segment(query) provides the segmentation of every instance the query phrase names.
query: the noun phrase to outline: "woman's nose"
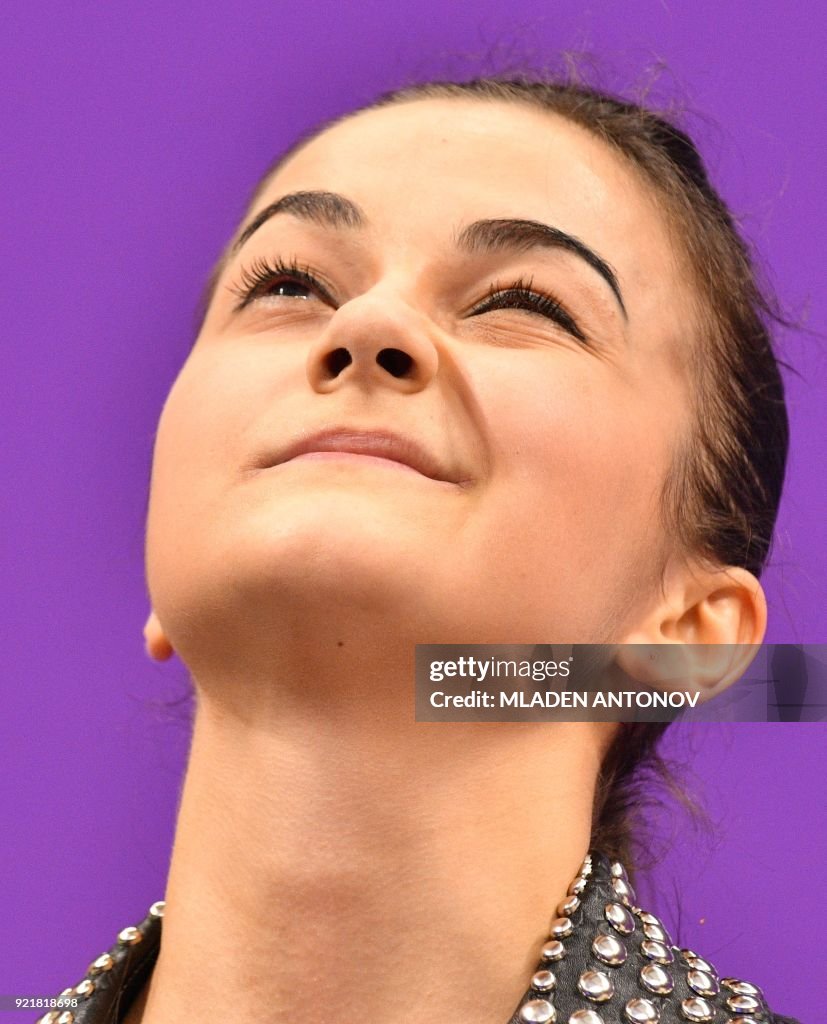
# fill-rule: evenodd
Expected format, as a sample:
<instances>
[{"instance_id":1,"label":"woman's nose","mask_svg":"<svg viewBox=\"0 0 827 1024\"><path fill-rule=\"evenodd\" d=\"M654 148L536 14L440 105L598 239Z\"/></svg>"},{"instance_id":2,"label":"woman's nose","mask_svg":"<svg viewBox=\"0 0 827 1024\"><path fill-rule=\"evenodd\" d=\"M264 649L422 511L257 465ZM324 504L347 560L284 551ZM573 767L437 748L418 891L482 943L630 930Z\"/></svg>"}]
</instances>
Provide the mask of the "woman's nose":
<instances>
[{"instance_id":1,"label":"woman's nose","mask_svg":"<svg viewBox=\"0 0 827 1024\"><path fill-rule=\"evenodd\" d=\"M423 316L398 297L365 294L341 306L330 320L327 328L308 353L307 372L312 386L319 391L332 391L347 383L365 388L384 387L407 393L423 389L436 374L439 360L437 351Z\"/></svg>"}]
</instances>

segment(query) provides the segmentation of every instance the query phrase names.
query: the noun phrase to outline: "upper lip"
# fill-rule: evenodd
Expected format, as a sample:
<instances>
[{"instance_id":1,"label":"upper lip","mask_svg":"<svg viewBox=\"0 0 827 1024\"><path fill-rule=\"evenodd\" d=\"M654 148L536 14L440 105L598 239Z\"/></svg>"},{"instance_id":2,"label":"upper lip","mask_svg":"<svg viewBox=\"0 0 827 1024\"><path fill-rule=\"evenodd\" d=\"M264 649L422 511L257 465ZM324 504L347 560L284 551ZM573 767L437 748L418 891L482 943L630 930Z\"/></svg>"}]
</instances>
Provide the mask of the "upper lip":
<instances>
[{"instance_id":1,"label":"upper lip","mask_svg":"<svg viewBox=\"0 0 827 1024\"><path fill-rule=\"evenodd\" d=\"M299 438L280 451L275 459L269 461L267 465L277 465L303 454L314 452L340 452L376 456L401 463L434 480L457 483L461 482L460 477L416 440L396 433L378 429L365 429L342 427L329 427Z\"/></svg>"}]
</instances>

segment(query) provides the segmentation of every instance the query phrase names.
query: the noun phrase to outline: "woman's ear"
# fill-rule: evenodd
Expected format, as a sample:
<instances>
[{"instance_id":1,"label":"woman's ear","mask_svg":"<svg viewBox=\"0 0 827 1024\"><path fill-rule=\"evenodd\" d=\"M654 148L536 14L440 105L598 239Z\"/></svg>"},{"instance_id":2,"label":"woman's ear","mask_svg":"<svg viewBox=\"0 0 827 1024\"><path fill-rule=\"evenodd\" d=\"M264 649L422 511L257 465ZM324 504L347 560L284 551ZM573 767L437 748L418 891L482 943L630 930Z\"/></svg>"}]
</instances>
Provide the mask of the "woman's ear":
<instances>
[{"instance_id":1,"label":"woman's ear","mask_svg":"<svg viewBox=\"0 0 827 1024\"><path fill-rule=\"evenodd\" d=\"M767 612L765 595L758 579L746 569L735 567L709 568L685 564L668 569L660 596L637 625L624 636L616 656L617 663L632 680L659 690L693 688L700 692L700 701L706 701L716 696L743 676L756 654L766 632Z\"/></svg>"},{"instance_id":2,"label":"woman's ear","mask_svg":"<svg viewBox=\"0 0 827 1024\"><path fill-rule=\"evenodd\" d=\"M145 641L145 648L148 656L157 661L164 661L170 658L175 651L166 636L154 609L150 614L144 627L143 633Z\"/></svg>"}]
</instances>

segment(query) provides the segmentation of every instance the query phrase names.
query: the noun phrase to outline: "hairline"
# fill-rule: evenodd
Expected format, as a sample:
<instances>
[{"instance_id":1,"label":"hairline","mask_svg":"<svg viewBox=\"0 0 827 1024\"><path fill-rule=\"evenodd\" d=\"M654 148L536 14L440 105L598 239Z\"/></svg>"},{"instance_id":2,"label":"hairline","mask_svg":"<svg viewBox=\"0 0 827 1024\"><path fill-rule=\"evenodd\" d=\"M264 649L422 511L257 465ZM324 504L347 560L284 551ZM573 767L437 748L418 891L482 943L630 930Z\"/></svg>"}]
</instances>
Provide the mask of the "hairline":
<instances>
[{"instance_id":1,"label":"hairline","mask_svg":"<svg viewBox=\"0 0 827 1024\"><path fill-rule=\"evenodd\" d=\"M666 194L622 149L587 125L577 121L564 113L547 109L538 101L526 96L515 95L498 97L467 93L436 92L443 87L443 83L423 83L423 90L434 88L433 95L428 92L405 94L403 90L384 94L364 106L336 115L304 132L270 163L256 183L244 208L237 227L222 249L219 257L211 269L196 306L195 317L195 337L199 334L215 296L218 281L229 263L240 228L245 224L273 179L287 163L327 131L359 116L382 108L441 99L482 103L499 103L522 106L553 117L557 116L569 124L582 129L616 154L647 188L663 216L665 228L671 234L673 221L681 220L679 212ZM688 270L694 271L693 262L687 246L681 244L678 231L676 248L684 254ZM698 280L695 291L702 284Z\"/></svg>"},{"instance_id":2,"label":"hairline","mask_svg":"<svg viewBox=\"0 0 827 1024\"><path fill-rule=\"evenodd\" d=\"M706 307L712 297L699 269L690 243L686 241L686 229L693 218L684 203L611 138L563 112L549 109L539 100L527 95L494 96L462 91L461 83L426 83L383 94L366 105L336 115L304 132L270 163L253 188L237 227L210 273L199 304L196 320L196 335L200 332L215 295L218 281L228 265L238 233L275 177L291 160L322 135L341 124L374 110L419 102L447 100L518 105L565 121L579 128L611 150L637 179L656 207L690 280L687 294L691 319L687 326L691 342L686 348L687 355L682 357L679 345L675 354L681 363L692 413L688 427L677 435L663 482L657 507L664 532L675 535L671 545L666 538L656 554L660 563L660 578L663 585L670 555L708 561L703 551L688 551L673 521L676 489L687 472L693 444L699 444L698 429L705 389L697 364L701 336L712 320ZM407 91L421 88L421 92Z\"/></svg>"}]
</instances>

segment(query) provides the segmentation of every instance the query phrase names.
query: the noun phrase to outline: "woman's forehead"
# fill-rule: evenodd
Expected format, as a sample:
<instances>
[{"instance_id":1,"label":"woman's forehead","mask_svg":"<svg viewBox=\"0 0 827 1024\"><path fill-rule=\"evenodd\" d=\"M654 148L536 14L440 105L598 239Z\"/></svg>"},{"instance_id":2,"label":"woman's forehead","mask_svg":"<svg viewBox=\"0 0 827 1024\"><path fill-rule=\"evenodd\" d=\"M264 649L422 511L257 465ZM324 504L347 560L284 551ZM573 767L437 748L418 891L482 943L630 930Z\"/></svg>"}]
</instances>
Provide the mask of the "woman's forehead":
<instances>
[{"instance_id":1,"label":"woman's forehead","mask_svg":"<svg viewBox=\"0 0 827 1024\"><path fill-rule=\"evenodd\" d=\"M305 190L335 191L357 202L378 231L411 232L425 240L449 233L462 223L484 217L531 218L584 238L593 247L607 251L607 259L632 276L647 276L652 265L662 268L671 248L663 212L651 188L621 155L584 128L558 115L518 103L442 98L406 102L359 113L327 129L298 150L277 171L258 198L255 209L262 209L286 193Z\"/></svg>"}]
</instances>

